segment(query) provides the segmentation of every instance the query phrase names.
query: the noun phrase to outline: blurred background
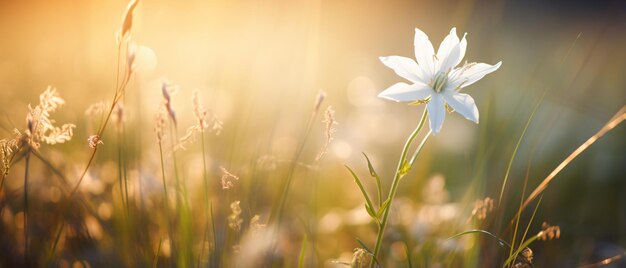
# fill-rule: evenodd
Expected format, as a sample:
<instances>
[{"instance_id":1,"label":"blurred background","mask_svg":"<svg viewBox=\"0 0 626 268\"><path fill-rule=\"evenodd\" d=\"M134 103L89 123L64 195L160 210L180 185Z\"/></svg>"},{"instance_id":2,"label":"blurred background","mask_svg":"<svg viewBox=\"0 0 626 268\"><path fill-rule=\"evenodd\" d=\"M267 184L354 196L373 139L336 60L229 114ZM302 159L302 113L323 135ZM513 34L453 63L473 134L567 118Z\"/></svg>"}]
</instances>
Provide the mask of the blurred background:
<instances>
[{"instance_id":1,"label":"blurred background","mask_svg":"<svg viewBox=\"0 0 626 268\"><path fill-rule=\"evenodd\" d=\"M509 159L534 106L544 97L516 155L498 218L483 227L499 234L518 208L526 175L530 192L570 153L594 134L626 103L626 4L621 1L460 0L456 1L191 1L154 0L141 2L135 13L132 38L141 48L137 55L137 71L130 81L125 97L126 147L133 184L143 185L146 197L161 190L158 149L154 132L154 115L162 98L161 83L165 78L180 87L172 97L181 132L195 121L191 105L191 90L199 89L201 102L225 123L221 135L207 138L209 172L216 215L228 216L232 200L240 200L248 218L258 214L264 223L278 198L286 169L300 145L304 143L289 196L287 213L292 217L283 246L285 255L297 258L304 232L309 234L311 266L332 265L331 260L350 261L357 237L373 248L376 230L368 221L359 191L343 164L363 175L374 195L374 181L367 180L367 165L361 151L368 154L388 190L402 143L417 124L423 108L376 99L378 92L403 79L379 62L378 56L400 55L413 58L413 36L415 26L428 34L436 49L452 26L460 34L467 32L468 47L465 60L493 64L502 60L502 68L467 89L479 106L481 121L477 126L456 114L447 115L442 132L429 140L414 169L402 182L394 212L398 218L390 228L407 231L389 234L389 255L401 265L405 253L397 253L392 241L409 241L415 259L437 263L420 255L428 251L428 242L444 239L471 227L463 225L470 216L475 199L498 198ZM116 85L117 34L127 1L23 1L5 0L0 2L0 126L0 138L11 138L13 128L24 129L28 103L37 104L39 94L49 85L56 87L67 103L52 116L58 123L76 123L75 137L69 143L41 148L44 154L75 183L90 153L85 140L96 131L85 111L93 102L110 101ZM561 227L561 239L533 244L534 262L541 267L576 267L626 252L626 128L619 126L590 147L560 173L545 192L529 233L540 232L542 220ZM85 197L95 203L108 202L115 212L117 142L112 125L87 179L101 186L95 192L83 183ZM62 254L68 263L79 260L102 265L114 260L128 264L111 243L101 242L122 236L108 218L99 214L92 219L103 228L101 238ZM13 217L21 211L23 163L17 163L6 181L2 232L12 234ZM193 198L202 192L192 190L202 183L201 152L196 143L180 154L180 162ZM325 156L319 162L314 159L325 143L322 110L331 105L335 111L336 131ZM34 172L32 193L46 193L50 187L60 187L41 164L32 164L43 171ZM220 166L239 176L239 189L225 194L219 188ZM319 91L327 93L308 137L303 137ZM494 241L466 242L487 252L498 251ZM258 159L270 159L276 164L268 171L258 172ZM35 206L48 204L45 195L32 194ZM17 247L18 239L2 239L4 248ZM4 263L10 263L20 252L3 254ZM533 206L525 212L521 222L528 222ZM437 229L441 221L456 227ZM53 219L41 214L42 224Z\"/></svg>"}]
</instances>

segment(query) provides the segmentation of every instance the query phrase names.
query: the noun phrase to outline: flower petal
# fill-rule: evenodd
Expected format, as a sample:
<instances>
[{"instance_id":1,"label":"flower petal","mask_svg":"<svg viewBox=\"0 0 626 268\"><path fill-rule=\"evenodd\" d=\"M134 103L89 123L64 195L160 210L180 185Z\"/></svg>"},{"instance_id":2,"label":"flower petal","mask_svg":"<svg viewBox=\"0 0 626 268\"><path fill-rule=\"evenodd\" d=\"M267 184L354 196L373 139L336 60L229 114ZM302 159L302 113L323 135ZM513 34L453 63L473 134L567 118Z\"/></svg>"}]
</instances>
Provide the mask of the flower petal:
<instances>
[{"instance_id":1,"label":"flower petal","mask_svg":"<svg viewBox=\"0 0 626 268\"><path fill-rule=\"evenodd\" d=\"M429 113L429 123L430 127L433 132L433 134L437 134L441 129L445 118L446 111L445 107L444 102L440 94L432 94L430 100L427 105L427 109Z\"/></svg>"},{"instance_id":2,"label":"flower petal","mask_svg":"<svg viewBox=\"0 0 626 268\"><path fill-rule=\"evenodd\" d=\"M447 104L451 107L457 112L462 115L467 119L476 123L480 122L479 121L479 112L474 100L470 95L466 94L459 93L455 91L447 91L443 93L443 97Z\"/></svg>"},{"instance_id":3,"label":"flower petal","mask_svg":"<svg viewBox=\"0 0 626 268\"><path fill-rule=\"evenodd\" d=\"M441 62L446 59L454 47L458 44L459 44L459 39L456 33L456 29L454 26L450 31L449 35L447 35L441 43L438 49L437 54L437 58L439 62Z\"/></svg>"},{"instance_id":4,"label":"flower petal","mask_svg":"<svg viewBox=\"0 0 626 268\"><path fill-rule=\"evenodd\" d=\"M438 53L438 59L437 68L438 72L449 72L453 68L459 64L464 56L467 45L467 42L465 36L467 35L464 35L462 40L459 42L454 31L454 37L451 37L451 39L457 39L449 42L457 42L450 50L449 48L448 54L444 54L440 57ZM450 34L453 34L452 30Z\"/></svg>"},{"instance_id":5,"label":"flower petal","mask_svg":"<svg viewBox=\"0 0 626 268\"><path fill-rule=\"evenodd\" d=\"M476 63L468 67L463 69L461 73L459 73L462 82L461 87L466 87L472 84L481 79L486 75L499 69L502 63L501 61L494 65L491 65L483 63Z\"/></svg>"},{"instance_id":6,"label":"flower petal","mask_svg":"<svg viewBox=\"0 0 626 268\"><path fill-rule=\"evenodd\" d=\"M467 47L467 42L466 37L467 33L464 33L463 37L459 44L460 51L460 55L458 61L454 66L456 66L461 62L465 55Z\"/></svg>"},{"instance_id":7,"label":"flower petal","mask_svg":"<svg viewBox=\"0 0 626 268\"><path fill-rule=\"evenodd\" d=\"M387 57L381 57L379 58L384 65L394 70L396 74L412 82L427 83L425 77L422 70L418 66L416 62L412 59L406 57L396 56L389 56Z\"/></svg>"},{"instance_id":8,"label":"flower petal","mask_svg":"<svg viewBox=\"0 0 626 268\"><path fill-rule=\"evenodd\" d=\"M405 83L401 82L393 85L379 94L378 97L399 102L405 102L409 101L422 100L428 98L432 94L432 90L429 86L418 84L409 85Z\"/></svg>"},{"instance_id":9,"label":"flower petal","mask_svg":"<svg viewBox=\"0 0 626 268\"><path fill-rule=\"evenodd\" d=\"M432 76L434 72L434 61L433 56L435 55L434 50L432 44L429 40L427 35L419 29L415 27L414 47L416 59L418 64L428 77Z\"/></svg>"}]
</instances>

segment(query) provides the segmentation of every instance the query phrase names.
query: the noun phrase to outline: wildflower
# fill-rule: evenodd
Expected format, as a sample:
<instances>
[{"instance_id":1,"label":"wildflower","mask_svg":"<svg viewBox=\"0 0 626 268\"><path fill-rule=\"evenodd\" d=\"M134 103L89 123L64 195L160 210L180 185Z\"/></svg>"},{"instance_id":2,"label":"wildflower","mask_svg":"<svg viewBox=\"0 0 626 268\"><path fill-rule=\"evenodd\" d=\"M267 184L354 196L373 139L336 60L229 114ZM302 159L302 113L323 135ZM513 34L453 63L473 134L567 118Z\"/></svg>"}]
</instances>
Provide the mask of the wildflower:
<instances>
[{"instance_id":1,"label":"wildflower","mask_svg":"<svg viewBox=\"0 0 626 268\"><path fill-rule=\"evenodd\" d=\"M481 79L486 75L497 70L501 66L501 61L494 65L482 63L465 63L462 67L457 67L465 55L467 43L465 36L460 41L456 33L456 28L452 28L448 36L444 38L436 54L430 41L425 33L416 28L414 42L416 60L399 56L379 57L383 64L392 69L400 76L410 81L412 85L402 82L396 83L378 95L379 97L400 102L427 103L430 127L434 134L440 131L444 121L446 108L451 108L473 122L478 123L480 114L472 97L459 91Z\"/></svg>"}]
</instances>

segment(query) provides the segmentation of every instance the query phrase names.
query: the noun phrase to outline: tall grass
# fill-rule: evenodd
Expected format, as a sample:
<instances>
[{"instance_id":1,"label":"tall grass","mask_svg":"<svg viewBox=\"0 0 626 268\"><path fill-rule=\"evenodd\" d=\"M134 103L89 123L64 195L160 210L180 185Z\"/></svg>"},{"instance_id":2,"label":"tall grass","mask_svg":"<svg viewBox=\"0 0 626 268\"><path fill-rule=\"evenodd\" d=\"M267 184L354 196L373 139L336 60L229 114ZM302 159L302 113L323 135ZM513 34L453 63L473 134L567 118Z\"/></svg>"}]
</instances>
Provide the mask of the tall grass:
<instances>
[{"instance_id":1,"label":"tall grass","mask_svg":"<svg viewBox=\"0 0 626 268\"><path fill-rule=\"evenodd\" d=\"M375 116L356 124L366 109L389 109L360 100L349 100L362 106L341 105L343 95L319 93L311 105L294 105L293 114L280 115L294 120L283 133L281 122L255 122L238 118L246 102L236 98L231 111L219 110L218 98L210 99L194 90L191 105L180 105L173 91L176 87L163 79L160 90L139 98L160 99L154 122L148 125L136 118L145 107L129 101L127 91L153 89L133 82L141 68L132 34L136 10L141 8L139 1L133 0L127 6L118 33L114 84L110 101L97 116L90 114L88 119L74 118L78 128L71 124L57 126L50 113L66 102L60 96L69 93L48 88L40 96L40 105L28 106L27 126L1 126L11 134L1 138L0 232L2 236L0 262L1 267L53 266L132 267L419 267L530 267L555 251L539 241L546 241L550 247L564 247L563 242L550 240L575 238L572 223L561 220L548 202L558 196L549 188L557 182L568 183L568 168L578 171L573 163L602 138L613 133L626 118L625 105L596 132L576 148L563 159L541 151L543 138L536 129L550 119L542 110L562 92L545 87L532 106L520 100L513 109L524 122L497 115L495 94L482 116L480 137L462 158L457 151L445 152L446 134L432 138L432 131L424 128L428 114L426 108L395 159L387 159L400 145L393 137L414 120L407 117ZM619 266L625 257L622 241L618 253L596 259L580 257L571 262L586 268L614 263ZM525 88L531 88L551 64L542 64L534 70ZM574 55L580 33L556 67L565 68L565 59ZM519 179L518 161L528 156L523 180ZM580 74L586 62L566 84L566 74L556 82L569 86ZM353 151L364 151L362 165L354 165ZM78 111L79 104L70 101L62 111ZM370 140L362 137L377 137L377 131L391 137L387 140ZM558 164L547 175L538 173L558 159ZM219 136L222 111L226 116L223 138ZM263 109L250 108L260 118L267 115ZM99 120L94 132L84 125ZM265 96L257 96L250 102L265 101ZM439 166L448 178L435 174ZM616 142L616 150L623 150L623 143ZM266 138L266 128L272 128L270 138ZM471 180L452 177L462 174ZM183 97L188 88L179 87ZM477 162L468 169L465 162ZM499 89L509 82L498 82ZM206 110L200 103L211 103ZM129 114L127 123L121 114ZM545 220L563 227L548 225Z\"/></svg>"}]
</instances>

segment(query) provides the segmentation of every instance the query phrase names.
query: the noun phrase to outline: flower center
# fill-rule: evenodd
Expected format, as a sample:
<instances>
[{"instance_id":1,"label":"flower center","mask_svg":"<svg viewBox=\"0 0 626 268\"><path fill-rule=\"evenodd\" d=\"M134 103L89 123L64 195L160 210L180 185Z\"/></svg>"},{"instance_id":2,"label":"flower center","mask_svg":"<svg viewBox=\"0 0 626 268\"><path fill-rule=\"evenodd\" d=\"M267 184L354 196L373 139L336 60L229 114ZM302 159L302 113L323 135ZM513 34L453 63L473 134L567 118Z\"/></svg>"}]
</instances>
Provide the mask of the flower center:
<instances>
[{"instance_id":1,"label":"flower center","mask_svg":"<svg viewBox=\"0 0 626 268\"><path fill-rule=\"evenodd\" d=\"M431 82L431 87L438 93L442 91L447 83L448 77L447 73L441 71L437 73L434 78Z\"/></svg>"}]
</instances>

